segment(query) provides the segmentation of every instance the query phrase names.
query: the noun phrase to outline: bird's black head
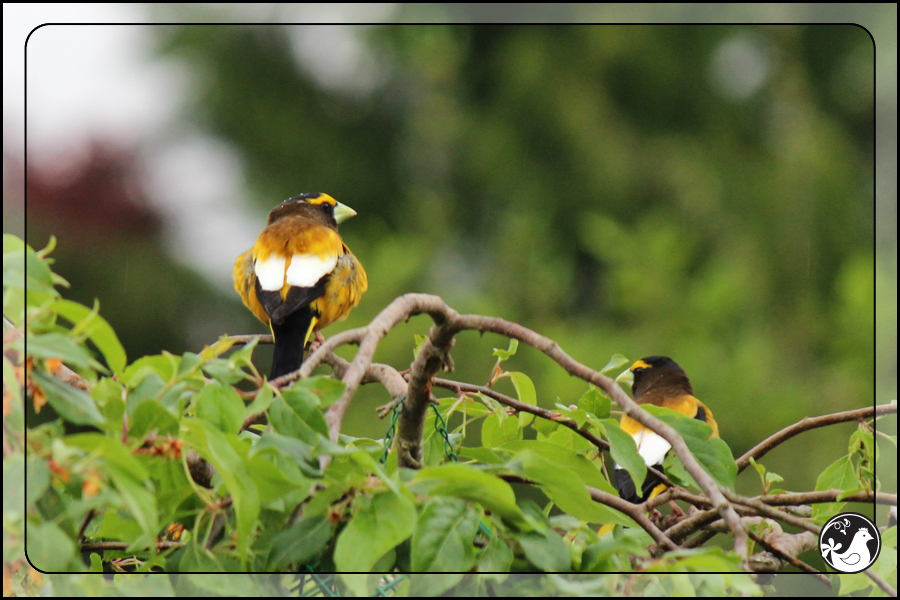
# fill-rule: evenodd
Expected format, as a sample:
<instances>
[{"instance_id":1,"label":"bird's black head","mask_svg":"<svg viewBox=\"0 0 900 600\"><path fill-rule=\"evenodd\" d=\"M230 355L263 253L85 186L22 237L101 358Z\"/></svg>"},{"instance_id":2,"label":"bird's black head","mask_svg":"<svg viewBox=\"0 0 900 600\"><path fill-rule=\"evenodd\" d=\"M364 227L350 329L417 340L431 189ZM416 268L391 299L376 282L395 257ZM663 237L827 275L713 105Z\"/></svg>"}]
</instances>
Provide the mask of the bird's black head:
<instances>
[{"instance_id":1,"label":"bird's black head","mask_svg":"<svg viewBox=\"0 0 900 600\"><path fill-rule=\"evenodd\" d=\"M633 384L632 388L635 400L654 388L673 387L681 390L689 394L694 394L686 374L682 368L670 358L665 356L650 356L635 362L630 369L633 375Z\"/></svg>"},{"instance_id":2,"label":"bird's black head","mask_svg":"<svg viewBox=\"0 0 900 600\"><path fill-rule=\"evenodd\" d=\"M347 219L357 214L354 210L338 202L326 193L310 192L297 195L282 202L271 211L268 220L269 225L285 217L297 215L306 217L337 230L337 225Z\"/></svg>"}]
</instances>

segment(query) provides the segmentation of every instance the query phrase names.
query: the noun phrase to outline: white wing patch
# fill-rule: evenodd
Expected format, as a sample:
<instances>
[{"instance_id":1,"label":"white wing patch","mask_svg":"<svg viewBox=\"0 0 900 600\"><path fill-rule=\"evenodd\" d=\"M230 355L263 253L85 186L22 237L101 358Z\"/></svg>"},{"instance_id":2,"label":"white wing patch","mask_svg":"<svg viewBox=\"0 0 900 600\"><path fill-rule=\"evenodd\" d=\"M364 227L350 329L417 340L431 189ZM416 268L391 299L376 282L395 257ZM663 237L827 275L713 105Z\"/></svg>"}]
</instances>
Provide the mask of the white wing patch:
<instances>
[{"instance_id":1,"label":"white wing patch","mask_svg":"<svg viewBox=\"0 0 900 600\"><path fill-rule=\"evenodd\" d=\"M274 291L281 290L284 285L285 279L285 267L286 261L285 257L272 254L264 261L257 259L254 264L254 269L261 287L265 291Z\"/></svg>"},{"instance_id":2,"label":"white wing patch","mask_svg":"<svg viewBox=\"0 0 900 600\"><path fill-rule=\"evenodd\" d=\"M639 454L643 458L646 465L651 466L661 463L665 455L671 447L669 443L657 433L647 430L641 430L633 436L638 447Z\"/></svg>"},{"instance_id":3,"label":"white wing patch","mask_svg":"<svg viewBox=\"0 0 900 600\"><path fill-rule=\"evenodd\" d=\"M656 433L651 431L642 429L642 430L633 435L639 454L643 459L647 466L653 466L661 463L665 455L672 446L662 437ZM620 465L616 463L614 468L621 469Z\"/></svg>"},{"instance_id":4,"label":"white wing patch","mask_svg":"<svg viewBox=\"0 0 900 600\"><path fill-rule=\"evenodd\" d=\"M333 256L323 259L317 255L313 254L294 254L290 265L287 269L286 278L287 283L292 286L303 287L313 287L320 279L334 270L338 260L338 256Z\"/></svg>"}]
</instances>

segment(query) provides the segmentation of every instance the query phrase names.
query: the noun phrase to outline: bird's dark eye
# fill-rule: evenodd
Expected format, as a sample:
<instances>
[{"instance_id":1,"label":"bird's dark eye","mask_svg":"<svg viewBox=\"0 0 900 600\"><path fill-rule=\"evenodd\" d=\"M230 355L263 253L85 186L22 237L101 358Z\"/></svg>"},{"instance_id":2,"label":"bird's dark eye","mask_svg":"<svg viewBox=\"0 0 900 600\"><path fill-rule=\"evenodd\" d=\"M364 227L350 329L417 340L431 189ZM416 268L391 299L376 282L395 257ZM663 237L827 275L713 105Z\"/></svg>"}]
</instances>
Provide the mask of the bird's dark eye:
<instances>
[{"instance_id":1,"label":"bird's dark eye","mask_svg":"<svg viewBox=\"0 0 900 600\"><path fill-rule=\"evenodd\" d=\"M322 206L326 212L330 213L334 211L335 205L330 204L325 202Z\"/></svg>"},{"instance_id":2,"label":"bird's dark eye","mask_svg":"<svg viewBox=\"0 0 900 600\"><path fill-rule=\"evenodd\" d=\"M643 367L638 367L633 370L633 373L636 375L643 372L646 369Z\"/></svg>"}]
</instances>

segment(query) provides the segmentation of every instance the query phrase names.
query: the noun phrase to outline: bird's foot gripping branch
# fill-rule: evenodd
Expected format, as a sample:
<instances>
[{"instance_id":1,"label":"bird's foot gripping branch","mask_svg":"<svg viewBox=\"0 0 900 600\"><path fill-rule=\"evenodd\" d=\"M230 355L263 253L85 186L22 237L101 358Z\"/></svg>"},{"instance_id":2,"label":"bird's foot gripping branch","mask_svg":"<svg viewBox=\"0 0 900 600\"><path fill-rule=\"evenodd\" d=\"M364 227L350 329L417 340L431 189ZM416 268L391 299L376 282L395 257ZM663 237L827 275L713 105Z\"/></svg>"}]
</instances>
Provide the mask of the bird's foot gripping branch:
<instances>
[{"instance_id":1,"label":"bird's foot gripping branch","mask_svg":"<svg viewBox=\"0 0 900 600\"><path fill-rule=\"evenodd\" d=\"M793 568L815 571L803 557L822 522L850 502L896 504L896 495L875 491L872 419L897 412L894 404L817 417L776 433L735 462L724 441L711 435L713 399L683 400L689 411L665 402L637 404L614 380L621 374L645 382L667 364L653 356L630 365L620 356L598 371L571 358L553 340L505 319L457 313L436 296L411 294L397 298L366 326L332 335L308 356L300 369L268 381L254 368L252 353L264 336L227 336L196 353L148 355L128 363L114 333L98 312L60 298L45 252L35 252L14 238L5 238L4 421L5 476L28 477L28 490L6 522L34 565L46 571L162 569L168 571L297 571L300 567L343 572L445 572L440 580L412 577L409 592L488 591L506 578L479 578L478 571L617 572L644 573L581 578L578 583L606 593L652 593L671 585L665 573L690 571L693 593L760 593L748 571ZM778 478L756 462L769 450L810 428L859 421L849 455L822 473L816 491L788 493L773 489ZM361 385L382 386L400 410L388 460L383 440L350 437L340 431L347 408ZM535 347L567 373L585 381L583 395L564 403L547 402L525 373L505 370L520 343ZM457 338L470 330L509 338L509 349L485 350L486 385L438 377ZM431 325L411 365L373 363L378 344L400 323L426 313ZM664 441L661 462L641 454L631 430L612 415L614 405L643 432ZM667 488L658 496L620 498L615 466L640 490L649 473ZM734 477L749 464L760 474L761 492L752 498L734 492ZM865 576L869 587L892 591L891 566L876 562ZM338 586L358 594L372 593L379 580L341 575ZM542 593L571 592L571 579L544 579ZM11 271L17 257L28 266L28 295ZM716 533L729 537L733 552L703 544ZM332 352L346 343L360 346L349 362ZM668 502L678 502L682 510L659 514ZM321 364L330 367L332 375L311 375ZM610 534L599 534L604 525L619 525Z\"/></svg>"}]
</instances>

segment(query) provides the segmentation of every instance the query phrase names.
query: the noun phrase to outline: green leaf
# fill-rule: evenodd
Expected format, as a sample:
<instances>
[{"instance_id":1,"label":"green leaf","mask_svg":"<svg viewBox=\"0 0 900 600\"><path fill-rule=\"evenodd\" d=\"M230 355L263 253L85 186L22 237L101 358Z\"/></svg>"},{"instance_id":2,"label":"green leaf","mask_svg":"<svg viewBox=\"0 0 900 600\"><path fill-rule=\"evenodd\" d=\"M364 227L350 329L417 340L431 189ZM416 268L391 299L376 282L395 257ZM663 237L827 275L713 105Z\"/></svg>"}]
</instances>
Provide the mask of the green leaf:
<instances>
[{"instance_id":1,"label":"green leaf","mask_svg":"<svg viewBox=\"0 0 900 600\"><path fill-rule=\"evenodd\" d=\"M189 431L185 439L203 458L212 464L227 490L231 493L237 522L238 540L238 553L245 561L249 548L250 536L260 512L260 503L257 489L245 466L243 459L234 449L227 438L231 437L236 443L241 443L235 435L227 436L206 422L196 419L188 418L183 420L183 424Z\"/></svg>"},{"instance_id":2,"label":"green leaf","mask_svg":"<svg viewBox=\"0 0 900 600\"><path fill-rule=\"evenodd\" d=\"M730 449L721 438L710 438L712 431L710 426L705 423L672 410L651 405L645 405L644 408L677 430L696 459L717 482L729 488L733 489L737 471L737 467Z\"/></svg>"},{"instance_id":3,"label":"green leaf","mask_svg":"<svg viewBox=\"0 0 900 600\"><path fill-rule=\"evenodd\" d=\"M304 487L311 490L312 484L311 480L304 478L296 467L292 472L282 468L260 455L256 455L246 461L247 470L252 478L258 491L261 506L272 505L277 501L292 493L299 488Z\"/></svg>"},{"instance_id":4,"label":"green leaf","mask_svg":"<svg viewBox=\"0 0 900 600\"><path fill-rule=\"evenodd\" d=\"M26 246L25 242L20 238L14 234L4 233L3 236L3 252L4 254L19 250L23 250Z\"/></svg>"},{"instance_id":5,"label":"green leaf","mask_svg":"<svg viewBox=\"0 0 900 600\"><path fill-rule=\"evenodd\" d=\"M510 379L515 387L518 399L522 402L533 406L537 406L536 390L532 381L526 374L519 372L509 372L499 375L496 379L504 378L505 377ZM523 412L519 412L518 417L518 428L523 428L533 421L534 417L533 413Z\"/></svg>"},{"instance_id":6,"label":"green leaf","mask_svg":"<svg viewBox=\"0 0 900 600\"><path fill-rule=\"evenodd\" d=\"M512 550L504 540L500 538L497 531L493 531L489 541L478 557L477 572L482 573L508 573L514 558L514 554Z\"/></svg>"},{"instance_id":7,"label":"green leaf","mask_svg":"<svg viewBox=\"0 0 900 600\"><path fill-rule=\"evenodd\" d=\"M213 358L201 366L204 373L216 380L227 385L233 385L245 378L245 374L241 371L236 369L228 359L218 358Z\"/></svg>"},{"instance_id":8,"label":"green leaf","mask_svg":"<svg viewBox=\"0 0 900 600\"><path fill-rule=\"evenodd\" d=\"M92 360L89 353L75 342L72 338L62 333L54 332L43 334L26 335L27 355L43 359L58 358L68 365L76 367L88 368L92 366Z\"/></svg>"},{"instance_id":9,"label":"green leaf","mask_svg":"<svg viewBox=\"0 0 900 600\"><path fill-rule=\"evenodd\" d=\"M244 412L245 418L255 414L263 413L269 408L274 397L274 390L268 383L264 383L251 403L245 407Z\"/></svg>"},{"instance_id":10,"label":"green leaf","mask_svg":"<svg viewBox=\"0 0 900 600\"><path fill-rule=\"evenodd\" d=\"M518 440L507 444L498 450L510 453L516 453L525 450L529 450L546 459L560 464L567 470L578 475L584 484L612 493L615 491L598 467L596 462L588 460L584 455L568 448L551 443L534 440Z\"/></svg>"},{"instance_id":11,"label":"green leaf","mask_svg":"<svg viewBox=\"0 0 900 600\"><path fill-rule=\"evenodd\" d=\"M122 372L126 364L126 353L110 324L97 313L98 305L92 310L80 304L68 300L60 299L53 303L50 308L73 324L73 331L82 332L93 342L103 355L111 370L117 374Z\"/></svg>"},{"instance_id":12,"label":"green leaf","mask_svg":"<svg viewBox=\"0 0 900 600\"><path fill-rule=\"evenodd\" d=\"M145 356L140 358L126 368L119 378L129 389L134 389L141 383L146 376L151 374L155 375L165 383L173 379L177 370L178 362L178 358L168 354Z\"/></svg>"},{"instance_id":13,"label":"green leaf","mask_svg":"<svg viewBox=\"0 0 900 600\"><path fill-rule=\"evenodd\" d=\"M631 435L621 429L619 422L612 419L605 419L599 425L610 444L610 452L614 461L631 475L636 490L640 490L647 473L647 466L639 453L635 442Z\"/></svg>"},{"instance_id":14,"label":"green leaf","mask_svg":"<svg viewBox=\"0 0 900 600\"><path fill-rule=\"evenodd\" d=\"M584 572L620 571L630 570L632 557L650 557L646 549L653 539L642 529L634 528L632 529L618 529L611 535L602 536L599 541L586 547L582 555L582 560L580 570Z\"/></svg>"},{"instance_id":15,"label":"green leaf","mask_svg":"<svg viewBox=\"0 0 900 600\"><path fill-rule=\"evenodd\" d=\"M518 344L518 340L510 339L508 350L494 349L493 355L498 357L498 364L509 359L511 357L515 355L517 350Z\"/></svg>"},{"instance_id":16,"label":"green leaf","mask_svg":"<svg viewBox=\"0 0 900 600\"><path fill-rule=\"evenodd\" d=\"M872 588L874 584L864 573L846 574L835 573L839 583L838 590L834 591L842 596L848 596L853 593L858 592Z\"/></svg>"},{"instance_id":17,"label":"green leaf","mask_svg":"<svg viewBox=\"0 0 900 600\"><path fill-rule=\"evenodd\" d=\"M578 408L573 409L560 403L556 403L556 410L562 415L574 422L578 428L583 428L588 419L588 415L585 410Z\"/></svg>"},{"instance_id":18,"label":"green leaf","mask_svg":"<svg viewBox=\"0 0 900 600\"><path fill-rule=\"evenodd\" d=\"M858 484L856 475L850 455L845 455L828 466L819 476L816 484L815 491L822 491L831 489L844 490L855 489ZM840 502L833 503L822 503L813 505L812 518L817 519L823 516L829 516L838 513L846 503Z\"/></svg>"},{"instance_id":19,"label":"green leaf","mask_svg":"<svg viewBox=\"0 0 900 600\"><path fill-rule=\"evenodd\" d=\"M237 343L235 339L223 334L217 341L204 347L200 354L201 361L206 363L228 351Z\"/></svg>"},{"instance_id":20,"label":"green leaf","mask_svg":"<svg viewBox=\"0 0 900 600\"><path fill-rule=\"evenodd\" d=\"M507 378L511 379L516 390L518 399L522 402L533 406L537 406L536 390L532 380L526 374L519 372L507 372L498 376L496 379Z\"/></svg>"},{"instance_id":21,"label":"green leaf","mask_svg":"<svg viewBox=\"0 0 900 600\"><path fill-rule=\"evenodd\" d=\"M106 469L125 506L138 524L143 535L140 539L131 541L150 544L158 532L157 508L155 496L148 487L150 476L148 471L134 455L119 440L95 433L85 433L67 436L64 441L69 446L76 447L96 455L105 463Z\"/></svg>"},{"instance_id":22,"label":"green leaf","mask_svg":"<svg viewBox=\"0 0 900 600\"><path fill-rule=\"evenodd\" d=\"M323 412L320 408L319 397L306 387L295 386L287 390L282 390L282 398L299 417L309 426L315 431L324 437L329 437L328 427Z\"/></svg>"},{"instance_id":23,"label":"green leaf","mask_svg":"<svg viewBox=\"0 0 900 600\"><path fill-rule=\"evenodd\" d=\"M505 460L501 458L494 452L490 449L481 447L461 447L459 453L459 455L463 457L472 459L482 463L491 464L501 464L505 462Z\"/></svg>"},{"instance_id":24,"label":"green leaf","mask_svg":"<svg viewBox=\"0 0 900 600\"><path fill-rule=\"evenodd\" d=\"M21 392L22 390L15 372L15 367L4 353L3 360L3 374L4 394L9 394L9 398L13 403L18 404L21 400Z\"/></svg>"},{"instance_id":25,"label":"green leaf","mask_svg":"<svg viewBox=\"0 0 900 600\"><path fill-rule=\"evenodd\" d=\"M430 497L439 496L450 496L477 503L514 526L523 529L528 529L532 527L515 501L515 496L509 484L499 478L489 475L469 466L454 464L446 464L436 467L428 467L419 471L412 483L423 486Z\"/></svg>"},{"instance_id":26,"label":"green leaf","mask_svg":"<svg viewBox=\"0 0 900 600\"><path fill-rule=\"evenodd\" d=\"M597 473L597 479L603 479L600 474L589 462L586 466L577 464L584 458L572 453L568 461L562 462L554 461L531 449L527 449L516 454L510 463L520 463L524 476L539 483L542 489L553 502L563 511L585 521L592 523L614 523L635 527L633 520L621 513L602 504L592 500L583 480L578 475L582 471L589 469Z\"/></svg>"},{"instance_id":27,"label":"green leaf","mask_svg":"<svg viewBox=\"0 0 900 600\"><path fill-rule=\"evenodd\" d=\"M483 421L481 430L482 444L485 448L493 448L499 446L516 439L519 429L518 424L518 420L507 418L505 414L502 418L498 412L490 415Z\"/></svg>"},{"instance_id":28,"label":"green leaf","mask_svg":"<svg viewBox=\"0 0 900 600\"><path fill-rule=\"evenodd\" d=\"M56 524L49 522L32 524L25 528L26 540L26 555L30 563L39 570L52 573L69 570L70 563L75 557L76 546L73 540Z\"/></svg>"},{"instance_id":29,"label":"green leaf","mask_svg":"<svg viewBox=\"0 0 900 600\"><path fill-rule=\"evenodd\" d=\"M4 517L14 519L23 517L27 509L25 497L25 460L23 454L12 454L3 460L3 501ZM39 495L44 491L49 483L49 473L45 463L45 479L42 483ZM28 481L29 487L34 484Z\"/></svg>"},{"instance_id":30,"label":"green leaf","mask_svg":"<svg viewBox=\"0 0 900 600\"><path fill-rule=\"evenodd\" d=\"M304 564L315 558L324 551L333 532L333 527L324 516L303 517L300 522L275 536L272 545L272 550L268 558L266 570L276 572L284 570L289 564Z\"/></svg>"},{"instance_id":31,"label":"green leaf","mask_svg":"<svg viewBox=\"0 0 900 600\"><path fill-rule=\"evenodd\" d=\"M107 420L107 425L105 429L110 432L115 431L121 432L123 427L122 418L125 412L126 406L124 398L124 386L110 377L103 377L92 388L90 392L101 412Z\"/></svg>"},{"instance_id":32,"label":"green leaf","mask_svg":"<svg viewBox=\"0 0 900 600\"><path fill-rule=\"evenodd\" d=\"M123 541L129 544L140 539L143 535L140 525L133 519L120 516L120 511L115 510L107 511L102 517L102 521L99 528L96 533L96 537ZM121 514L126 514L123 510Z\"/></svg>"},{"instance_id":33,"label":"green leaf","mask_svg":"<svg viewBox=\"0 0 900 600\"><path fill-rule=\"evenodd\" d=\"M345 572L368 572L382 556L412 535L416 524L416 510L412 501L400 494L389 491L377 494L373 497L363 496L358 498L355 504L356 511L351 520L338 537L334 553L334 561L338 571Z\"/></svg>"},{"instance_id":34,"label":"green leaf","mask_svg":"<svg viewBox=\"0 0 900 600\"><path fill-rule=\"evenodd\" d=\"M696 549L679 550L668 552L663 559L645 567L645 571L674 573L687 572L736 573L740 571L741 560L736 554L726 554L723 548L716 546L710 546ZM688 583L693 592L694 587L688 578ZM668 577L662 581L668 581ZM671 594L675 591L670 589Z\"/></svg>"},{"instance_id":35,"label":"green leaf","mask_svg":"<svg viewBox=\"0 0 900 600\"><path fill-rule=\"evenodd\" d=\"M435 498L427 501L418 521L412 541L412 571L433 573L433 576L414 578L411 589L411 596L434 596L439 595L459 583L465 573L474 566L476 549L473 543L481 514L465 502L452 498Z\"/></svg>"},{"instance_id":36,"label":"green leaf","mask_svg":"<svg viewBox=\"0 0 900 600\"><path fill-rule=\"evenodd\" d=\"M156 497L146 486L145 480L139 480L134 477L134 473L122 470L117 463L113 462L107 465L107 470L114 485L119 492L124 504L138 524L143 535L141 539L131 542L136 545L146 545L152 543L160 528L158 521ZM140 470L146 473L145 468Z\"/></svg>"},{"instance_id":37,"label":"green leaf","mask_svg":"<svg viewBox=\"0 0 900 600\"><path fill-rule=\"evenodd\" d=\"M342 381L329 376L321 375L295 381L288 390L293 391L305 390L315 397L317 407L321 410L326 410L343 395L346 387Z\"/></svg>"},{"instance_id":38,"label":"green leaf","mask_svg":"<svg viewBox=\"0 0 900 600\"><path fill-rule=\"evenodd\" d=\"M481 514L466 502L455 498L443 497L435 497L426 501L420 514L412 540L411 562L412 570L418 572L467 572L475 563L475 548L473 544ZM446 590L431 591L432 596L439 594Z\"/></svg>"},{"instance_id":39,"label":"green leaf","mask_svg":"<svg viewBox=\"0 0 900 600\"><path fill-rule=\"evenodd\" d=\"M137 482L143 482L149 479L149 473L138 460L121 441L98 433L81 433L69 435L64 438L66 445L76 447L88 452L95 453L108 463L117 466L122 472L130 474Z\"/></svg>"},{"instance_id":40,"label":"green leaf","mask_svg":"<svg viewBox=\"0 0 900 600\"><path fill-rule=\"evenodd\" d=\"M282 397L276 397L269 408L269 423L274 430L283 435L301 440L313 448L318 448L323 437L318 433L292 409Z\"/></svg>"},{"instance_id":41,"label":"green leaf","mask_svg":"<svg viewBox=\"0 0 900 600\"><path fill-rule=\"evenodd\" d=\"M274 431L266 431L252 447L249 453L250 459L258 454L269 453L277 453L295 462L305 475L312 477L321 477L318 462L314 457L313 447L302 440L282 435Z\"/></svg>"},{"instance_id":42,"label":"green leaf","mask_svg":"<svg viewBox=\"0 0 900 600\"><path fill-rule=\"evenodd\" d=\"M601 373L608 376L613 372L617 371L630 363L630 360L623 355L616 352L611 358L609 362L601 369Z\"/></svg>"},{"instance_id":43,"label":"green leaf","mask_svg":"<svg viewBox=\"0 0 900 600\"><path fill-rule=\"evenodd\" d=\"M545 572L567 572L571 570L571 554L569 547L557 533L551 529L543 531L534 531L516 534L515 537L523 549L525 556L531 564Z\"/></svg>"},{"instance_id":44,"label":"green leaf","mask_svg":"<svg viewBox=\"0 0 900 600\"><path fill-rule=\"evenodd\" d=\"M58 295L53 286L53 275L51 270L45 259L38 257L34 250L30 247L26 245L24 252L24 259L26 277L25 281L27 289L33 289L49 293L54 295ZM9 253L4 253L4 268L5 270L8 256L12 261L21 262L21 255L16 250Z\"/></svg>"},{"instance_id":45,"label":"green leaf","mask_svg":"<svg viewBox=\"0 0 900 600\"><path fill-rule=\"evenodd\" d=\"M206 421L225 433L237 434L241 428L244 416L244 404L232 386L215 383L204 385L195 398L194 412L196 417Z\"/></svg>"},{"instance_id":46,"label":"green leaf","mask_svg":"<svg viewBox=\"0 0 900 600\"><path fill-rule=\"evenodd\" d=\"M150 432L155 431L160 435L176 435L179 430L179 422L161 403L155 400L149 399L141 402L133 412L129 421L131 425L128 434L129 438L136 439L145 438Z\"/></svg>"},{"instance_id":47,"label":"green leaf","mask_svg":"<svg viewBox=\"0 0 900 600\"><path fill-rule=\"evenodd\" d=\"M159 519L161 523L168 523L174 520L182 502L195 494L181 460L153 456L141 455L139 459L144 468L149 472L155 488L157 505L160 510Z\"/></svg>"},{"instance_id":48,"label":"green leaf","mask_svg":"<svg viewBox=\"0 0 900 600\"><path fill-rule=\"evenodd\" d=\"M90 425L101 427L106 421L105 417L99 411L93 398L85 391L62 383L52 377L46 376L36 371L32 371L32 378L45 392L48 402L62 418L72 423L82 425Z\"/></svg>"},{"instance_id":49,"label":"green leaf","mask_svg":"<svg viewBox=\"0 0 900 600\"><path fill-rule=\"evenodd\" d=\"M51 476L48 461L42 458L38 458L31 456L26 462L25 485L25 511L29 510L41 496L49 488L51 481ZM22 482L20 478L17 483L11 488L4 486L4 495L8 489L22 488ZM4 498L4 507L18 507L18 505L12 504L7 504L6 498ZM7 478L7 469L4 464L4 482ZM13 482L17 480L14 478L9 481Z\"/></svg>"},{"instance_id":50,"label":"green leaf","mask_svg":"<svg viewBox=\"0 0 900 600\"><path fill-rule=\"evenodd\" d=\"M611 400L600 392L598 388L591 386L582 396L578 402L578 407L582 410L588 412L601 419L605 419L610 416L611 406Z\"/></svg>"},{"instance_id":51,"label":"green leaf","mask_svg":"<svg viewBox=\"0 0 900 600\"><path fill-rule=\"evenodd\" d=\"M253 351L258 344L259 338L255 337L250 342L246 344L240 349L232 353L227 359L233 368L237 368L246 367L252 371L253 371L252 354Z\"/></svg>"}]
</instances>

